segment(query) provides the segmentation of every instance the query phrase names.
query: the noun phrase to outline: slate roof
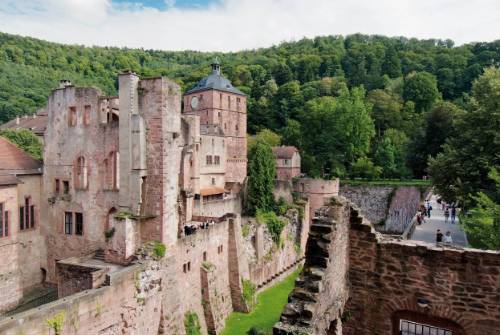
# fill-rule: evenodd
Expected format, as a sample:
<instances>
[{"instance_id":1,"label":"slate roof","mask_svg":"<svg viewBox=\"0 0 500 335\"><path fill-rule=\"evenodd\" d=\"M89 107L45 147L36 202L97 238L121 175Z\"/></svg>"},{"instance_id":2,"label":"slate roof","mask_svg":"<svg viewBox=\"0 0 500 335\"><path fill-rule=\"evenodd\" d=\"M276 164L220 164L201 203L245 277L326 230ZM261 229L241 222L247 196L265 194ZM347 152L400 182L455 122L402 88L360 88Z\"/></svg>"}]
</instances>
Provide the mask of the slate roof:
<instances>
[{"instance_id":1,"label":"slate roof","mask_svg":"<svg viewBox=\"0 0 500 335\"><path fill-rule=\"evenodd\" d=\"M4 175L7 174L42 174L42 163L35 159L25 152L6 139L0 136L0 174Z\"/></svg>"},{"instance_id":2,"label":"slate roof","mask_svg":"<svg viewBox=\"0 0 500 335\"><path fill-rule=\"evenodd\" d=\"M37 113L36 115L19 117L9 121L1 125L0 124L0 129L26 129L31 131L38 136L43 136L44 133L47 127L48 121L48 116L46 112L42 110Z\"/></svg>"},{"instance_id":3,"label":"slate roof","mask_svg":"<svg viewBox=\"0 0 500 335\"><path fill-rule=\"evenodd\" d=\"M283 159L290 159L293 157L294 153L299 152L299 151L296 147L292 146L278 146L272 148L273 154L274 154L276 158Z\"/></svg>"},{"instance_id":4,"label":"slate roof","mask_svg":"<svg viewBox=\"0 0 500 335\"><path fill-rule=\"evenodd\" d=\"M212 73L209 75L201 79L194 88L193 88L185 93L188 94L211 89L228 92L245 96L245 94L233 86L228 79L221 75L220 69L220 65L216 59L212 64Z\"/></svg>"}]
</instances>

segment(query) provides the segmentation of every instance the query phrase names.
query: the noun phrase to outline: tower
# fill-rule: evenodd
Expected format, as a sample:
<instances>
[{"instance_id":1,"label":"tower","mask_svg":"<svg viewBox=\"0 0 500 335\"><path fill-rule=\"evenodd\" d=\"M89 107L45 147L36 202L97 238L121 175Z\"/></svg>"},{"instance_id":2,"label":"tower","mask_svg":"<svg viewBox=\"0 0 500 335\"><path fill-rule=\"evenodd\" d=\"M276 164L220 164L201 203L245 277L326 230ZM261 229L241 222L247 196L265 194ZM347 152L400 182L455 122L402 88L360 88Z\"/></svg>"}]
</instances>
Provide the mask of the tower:
<instances>
[{"instance_id":1,"label":"tower","mask_svg":"<svg viewBox=\"0 0 500 335\"><path fill-rule=\"evenodd\" d=\"M246 95L232 85L228 79L221 75L221 69L219 61L216 58L211 65L213 71L209 75L201 79L194 88L186 92L184 96L184 113L198 115L200 119L201 135L205 132L219 132L224 137L225 157L226 161L225 168L225 182L234 182L243 183L247 173L247 153L246 130L247 124L246 103Z\"/></svg>"}]
</instances>

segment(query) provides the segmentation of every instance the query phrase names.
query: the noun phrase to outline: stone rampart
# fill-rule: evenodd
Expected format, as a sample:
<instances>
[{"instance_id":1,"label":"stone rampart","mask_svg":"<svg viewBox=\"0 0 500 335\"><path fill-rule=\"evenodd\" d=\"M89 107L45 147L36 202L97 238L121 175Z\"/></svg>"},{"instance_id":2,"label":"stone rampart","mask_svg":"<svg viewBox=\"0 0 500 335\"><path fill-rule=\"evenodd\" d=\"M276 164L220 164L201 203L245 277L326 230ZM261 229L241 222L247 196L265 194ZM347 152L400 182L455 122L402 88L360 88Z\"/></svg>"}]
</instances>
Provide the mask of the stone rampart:
<instances>
[{"instance_id":1,"label":"stone rampart","mask_svg":"<svg viewBox=\"0 0 500 335\"><path fill-rule=\"evenodd\" d=\"M350 335L399 334L399 320L402 319L436 326L452 330L454 334L478 335L483 334L498 334L500 327L500 303L498 295L500 288L500 253L473 249L456 249L412 241L396 241L392 239L385 239L373 230L371 226L356 216L357 212L353 211L351 218L350 243L350 265L349 276L351 289L347 312L350 321L344 326L344 334Z\"/></svg>"},{"instance_id":2,"label":"stone rampart","mask_svg":"<svg viewBox=\"0 0 500 335\"><path fill-rule=\"evenodd\" d=\"M400 321L407 321L452 331L454 335L498 334L500 327L500 302L497 295L500 290L500 252L453 248L412 241L399 241L385 236L375 231L356 206L340 197L334 199L331 205L320 210L312 225L307 245L304 272L289 297L289 304L285 307L279 323L275 325L274 334L340 334L349 335L400 334Z\"/></svg>"},{"instance_id":3,"label":"stone rampart","mask_svg":"<svg viewBox=\"0 0 500 335\"><path fill-rule=\"evenodd\" d=\"M402 234L406 228L410 225L413 218L417 211L424 196L419 188L414 186L382 186L362 185L356 186L344 185L340 187L339 194L345 197L359 207L364 216L372 223L378 231L386 233L397 234Z\"/></svg>"}]
</instances>

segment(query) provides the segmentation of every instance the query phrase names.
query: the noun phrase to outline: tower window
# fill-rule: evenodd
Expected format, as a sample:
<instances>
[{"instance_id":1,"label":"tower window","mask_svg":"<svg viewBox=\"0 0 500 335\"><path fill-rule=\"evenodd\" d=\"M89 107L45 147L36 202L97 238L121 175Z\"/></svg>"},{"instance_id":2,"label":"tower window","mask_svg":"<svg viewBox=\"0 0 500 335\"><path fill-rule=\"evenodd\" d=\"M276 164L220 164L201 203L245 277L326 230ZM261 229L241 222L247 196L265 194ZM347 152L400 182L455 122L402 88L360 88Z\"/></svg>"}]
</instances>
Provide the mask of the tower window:
<instances>
[{"instance_id":1,"label":"tower window","mask_svg":"<svg viewBox=\"0 0 500 335\"><path fill-rule=\"evenodd\" d=\"M73 107L69 107L68 114L68 124L71 128L72 127L76 126L77 122L77 116L76 107L72 106Z\"/></svg>"},{"instance_id":2,"label":"tower window","mask_svg":"<svg viewBox=\"0 0 500 335\"><path fill-rule=\"evenodd\" d=\"M90 124L91 111L91 107L90 105L86 105L84 106L83 123L86 127L87 126Z\"/></svg>"}]
</instances>

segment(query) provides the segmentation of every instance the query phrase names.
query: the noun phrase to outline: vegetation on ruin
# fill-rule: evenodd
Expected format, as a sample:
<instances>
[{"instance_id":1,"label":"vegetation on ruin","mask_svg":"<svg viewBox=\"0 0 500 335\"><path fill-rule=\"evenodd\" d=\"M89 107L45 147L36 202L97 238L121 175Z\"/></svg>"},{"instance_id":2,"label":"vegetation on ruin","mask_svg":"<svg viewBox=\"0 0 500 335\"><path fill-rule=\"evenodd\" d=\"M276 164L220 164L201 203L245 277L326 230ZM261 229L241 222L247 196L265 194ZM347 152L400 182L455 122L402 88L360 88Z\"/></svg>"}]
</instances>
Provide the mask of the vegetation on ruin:
<instances>
[{"instance_id":1,"label":"vegetation on ruin","mask_svg":"<svg viewBox=\"0 0 500 335\"><path fill-rule=\"evenodd\" d=\"M11 142L24 151L29 154L34 158L38 160L42 160L42 153L43 149L42 144L39 138L35 134L28 130L24 129L17 129L19 130L11 129L5 129L0 131L0 136L7 138Z\"/></svg>"},{"instance_id":2,"label":"vegetation on ruin","mask_svg":"<svg viewBox=\"0 0 500 335\"><path fill-rule=\"evenodd\" d=\"M254 309L249 314L244 313L234 312L227 318L225 327L221 335L247 335L251 328L254 328L261 332L269 332L271 335L273 325L277 322L282 311L287 302L288 296L294 287L295 279L298 277L299 271L295 272L282 281L271 287L263 291L257 295L257 303Z\"/></svg>"},{"instance_id":3,"label":"vegetation on ruin","mask_svg":"<svg viewBox=\"0 0 500 335\"><path fill-rule=\"evenodd\" d=\"M202 262L202 266L206 271L210 272L214 270L215 269L215 265L212 263L207 261L203 261L205 262Z\"/></svg>"},{"instance_id":4,"label":"vegetation on ruin","mask_svg":"<svg viewBox=\"0 0 500 335\"><path fill-rule=\"evenodd\" d=\"M286 222L279 218L274 211L270 211L266 212L259 210L257 210L256 219L259 224L265 224L268 230L268 231L276 245L281 246L281 234L283 230L286 225Z\"/></svg>"},{"instance_id":5,"label":"vegetation on ruin","mask_svg":"<svg viewBox=\"0 0 500 335\"><path fill-rule=\"evenodd\" d=\"M242 235L244 238L248 237L248 236L250 232L251 225L249 224L243 224L242 227Z\"/></svg>"},{"instance_id":6,"label":"vegetation on ruin","mask_svg":"<svg viewBox=\"0 0 500 335\"><path fill-rule=\"evenodd\" d=\"M66 312L62 311L55 315L51 318L45 320L46 325L51 329L54 330L55 334L57 335L61 334L65 319L65 313Z\"/></svg>"},{"instance_id":7,"label":"vegetation on ruin","mask_svg":"<svg viewBox=\"0 0 500 335\"><path fill-rule=\"evenodd\" d=\"M276 175L275 159L270 145L263 141L257 141L250 150L249 154L247 190L245 198L245 209L248 215L255 215L257 211L270 211L274 209L275 202L273 192L275 175Z\"/></svg>"},{"instance_id":8,"label":"vegetation on ruin","mask_svg":"<svg viewBox=\"0 0 500 335\"><path fill-rule=\"evenodd\" d=\"M106 241L107 241L113 237L116 231L115 227L113 227L109 229L104 232L105 237Z\"/></svg>"},{"instance_id":9,"label":"vegetation on ruin","mask_svg":"<svg viewBox=\"0 0 500 335\"><path fill-rule=\"evenodd\" d=\"M202 335L201 328L198 316L195 312L189 312L185 314L184 320L184 324L186 335Z\"/></svg>"},{"instance_id":10,"label":"vegetation on ruin","mask_svg":"<svg viewBox=\"0 0 500 335\"><path fill-rule=\"evenodd\" d=\"M162 243L158 241L154 241L153 250L154 254L156 259L160 259L164 257L166 252L166 246Z\"/></svg>"},{"instance_id":11,"label":"vegetation on ruin","mask_svg":"<svg viewBox=\"0 0 500 335\"><path fill-rule=\"evenodd\" d=\"M242 298L250 311L253 310L256 304L256 285L251 282L250 280L242 278Z\"/></svg>"},{"instance_id":12,"label":"vegetation on ruin","mask_svg":"<svg viewBox=\"0 0 500 335\"><path fill-rule=\"evenodd\" d=\"M496 185L496 189L490 196L483 191L472 197L475 201L476 205L465 214L460 216L460 221L466 233L470 244L475 247L486 249L500 250L500 175L496 169L492 169L489 174L489 178L493 180Z\"/></svg>"}]
</instances>

